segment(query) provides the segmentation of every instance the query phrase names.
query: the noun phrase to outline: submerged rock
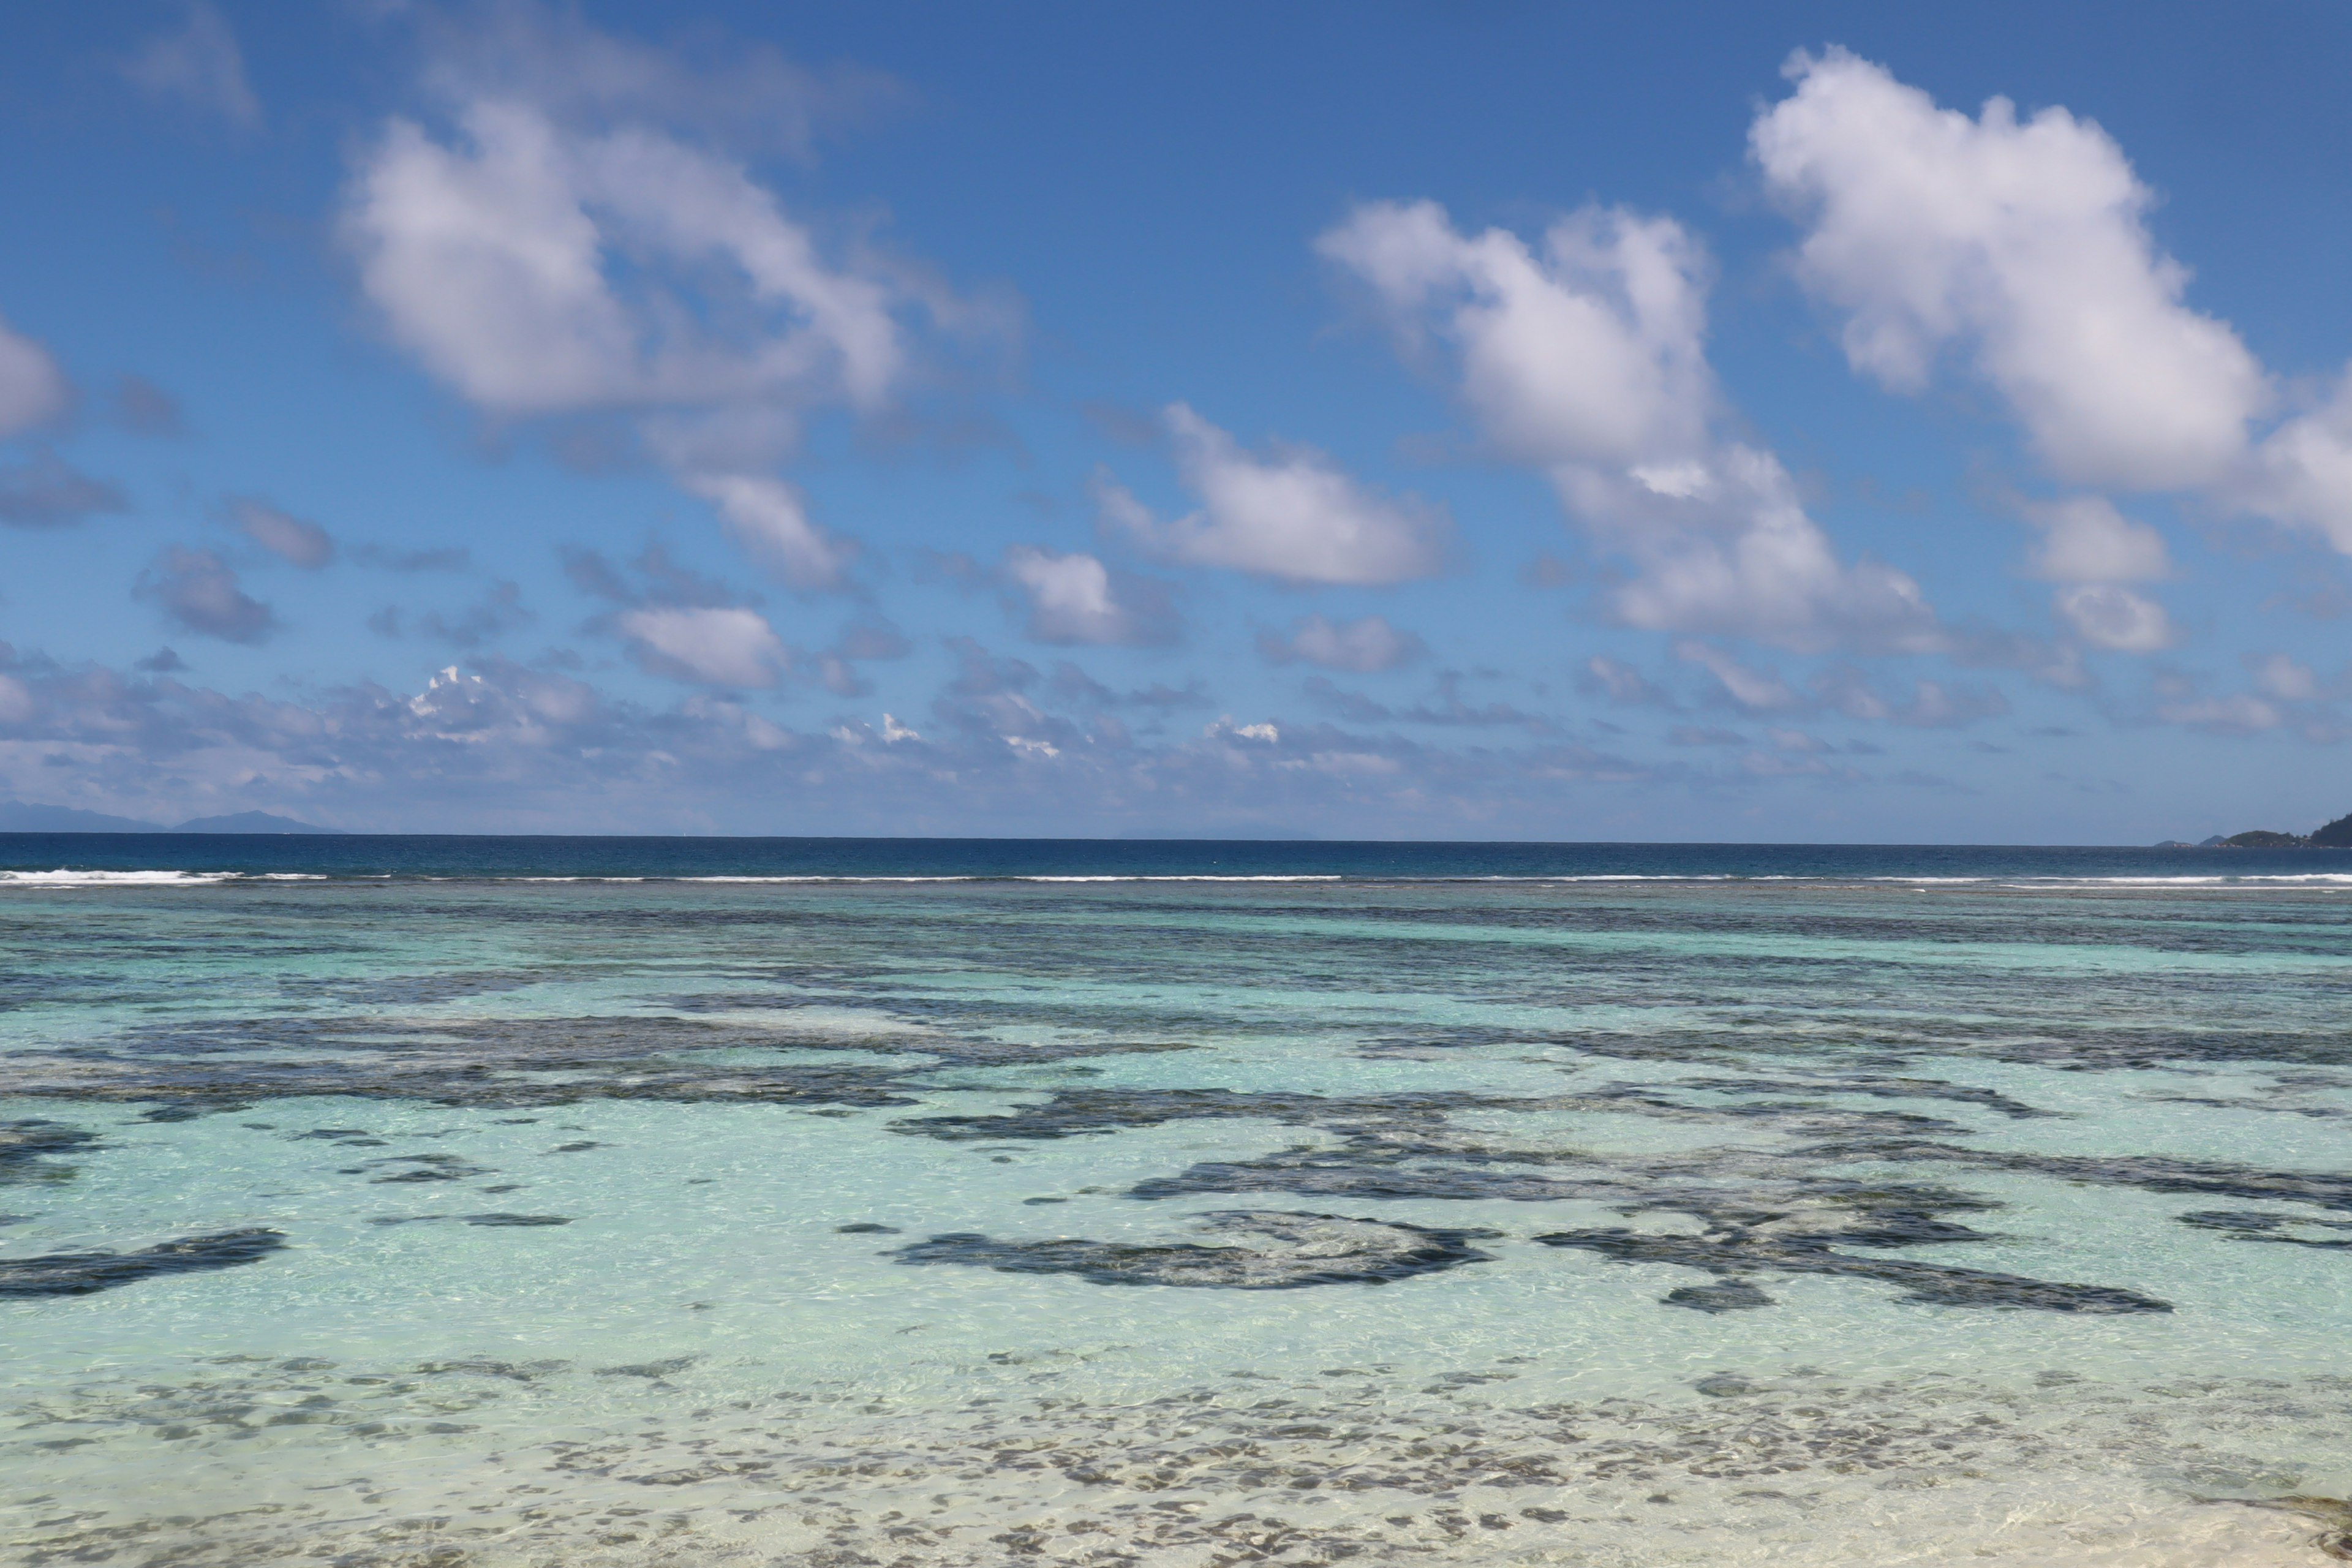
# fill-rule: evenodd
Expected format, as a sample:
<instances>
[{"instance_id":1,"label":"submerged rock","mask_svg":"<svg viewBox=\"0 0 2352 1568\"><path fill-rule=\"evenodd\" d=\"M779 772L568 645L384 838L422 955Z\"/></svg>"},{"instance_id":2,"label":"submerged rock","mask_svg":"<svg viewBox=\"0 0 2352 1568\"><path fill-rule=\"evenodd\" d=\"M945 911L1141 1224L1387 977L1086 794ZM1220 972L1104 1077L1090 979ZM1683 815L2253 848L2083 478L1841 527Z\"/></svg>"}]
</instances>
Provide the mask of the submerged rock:
<instances>
[{"instance_id":1,"label":"submerged rock","mask_svg":"<svg viewBox=\"0 0 2352 1568\"><path fill-rule=\"evenodd\" d=\"M2015 1307L2071 1313L2111 1314L2171 1311L2170 1303L2119 1288L2060 1283L1983 1270L1897 1259L1859 1258L1832 1250L1823 1238L1804 1236L1762 1237L1741 1233L1717 1237L1646 1233L1614 1227L1555 1233L1534 1237L1540 1245L1591 1250L1617 1262L1674 1264L1735 1280L1756 1270L1862 1278L1903 1287L1905 1301L1966 1307Z\"/></svg>"},{"instance_id":2,"label":"submerged rock","mask_svg":"<svg viewBox=\"0 0 2352 1568\"><path fill-rule=\"evenodd\" d=\"M1946 1162L1981 1170L2020 1173L2092 1184L2133 1187L2148 1191L2249 1199L2300 1202L2329 1209L2352 1210L2352 1174L2318 1172L2272 1172L2231 1163L2138 1155L2085 1156L1980 1150L1934 1142L1894 1139L1817 1146L1801 1152L1809 1157L1844 1161Z\"/></svg>"},{"instance_id":3,"label":"submerged rock","mask_svg":"<svg viewBox=\"0 0 2352 1568\"><path fill-rule=\"evenodd\" d=\"M1670 1291L1661 1300L1664 1304L1715 1314L1727 1311L1761 1308L1775 1304L1774 1300L1754 1285L1743 1279L1727 1279L1711 1285L1682 1287Z\"/></svg>"},{"instance_id":4,"label":"submerged rock","mask_svg":"<svg viewBox=\"0 0 2352 1568\"><path fill-rule=\"evenodd\" d=\"M463 1180L492 1172L492 1168L473 1164L456 1155L442 1153L386 1157L365 1162L358 1166L340 1169L339 1173L362 1174L388 1166L410 1167L373 1177L373 1184L409 1184Z\"/></svg>"},{"instance_id":5,"label":"submerged rock","mask_svg":"<svg viewBox=\"0 0 2352 1568\"><path fill-rule=\"evenodd\" d=\"M2261 1211L2198 1211L2178 1215L2181 1224L2225 1232L2230 1239L2294 1245L2324 1249L2352 1249L2352 1221L2332 1220ZM2318 1237L2284 1233L2298 1230L2323 1230L2340 1234Z\"/></svg>"},{"instance_id":6,"label":"submerged rock","mask_svg":"<svg viewBox=\"0 0 2352 1568\"><path fill-rule=\"evenodd\" d=\"M97 1142L97 1133L45 1119L26 1119L0 1122L0 1185L65 1180L72 1174L72 1167L57 1163L47 1157L85 1149Z\"/></svg>"},{"instance_id":7,"label":"submerged rock","mask_svg":"<svg viewBox=\"0 0 2352 1568\"><path fill-rule=\"evenodd\" d=\"M1454 1092L1430 1092L1355 1097L1332 1097L1289 1091L1239 1091L1219 1088L1186 1089L1088 1088L1056 1091L1045 1100L995 1113L924 1116L892 1121L891 1131L949 1141L1050 1140L1193 1120L1264 1119L1297 1125L1440 1121L1451 1111L1475 1109L1538 1109L1557 1100Z\"/></svg>"},{"instance_id":8,"label":"submerged rock","mask_svg":"<svg viewBox=\"0 0 2352 1568\"><path fill-rule=\"evenodd\" d=\"M978 1233L950 1233L899 1248L890 1255L903 1264L958 1264L1013 1273L1072 1274L1099 1284L1272 1289L1348 1283L1379 1284L1491 1258L1467 1243L1498 1235L1490 1230L1426 1228L1404 1223L1284 1211L1234 1211L1203 1216L1202 1229L1237 1240L1225 1246L1186 1243L1143 1245L1068 1238L1034 1241L998 1240Z\"/></svg>"},{"instance_id":9,"label":"submerged rock","mask_svg":"<svg viewBox=\"0 0 2352 1568\"><path fill-rule=\"evenodd\" d=\"M98 1251L53 1254L20 1259L0 1259L0 1298L14 1298L89 1294L163 1275L225 1268L250 1263L287 1246L282 1232L266 1228L248 1228L175 1239L126 1254Z\"/></svg>"}]
</instances>

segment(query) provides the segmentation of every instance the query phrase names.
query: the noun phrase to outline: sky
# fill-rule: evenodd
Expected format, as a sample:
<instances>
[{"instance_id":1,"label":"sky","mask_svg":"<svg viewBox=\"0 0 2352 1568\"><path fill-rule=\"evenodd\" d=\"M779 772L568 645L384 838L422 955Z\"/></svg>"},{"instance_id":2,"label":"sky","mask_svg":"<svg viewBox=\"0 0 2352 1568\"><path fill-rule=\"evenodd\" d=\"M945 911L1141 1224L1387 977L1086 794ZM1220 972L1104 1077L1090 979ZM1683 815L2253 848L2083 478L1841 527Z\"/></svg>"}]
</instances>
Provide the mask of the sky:
<instances>
[{"instance_id":1,"label":"sky","mask_svg":"<svg viewBox=\"0 0 2352 1568\"><path fill-rule=\"evenodd\" d=\"M0 83L0 797L165 821L257 808L353 831L2126 844L2320 823L2352 809L2352 13L2337 5L940 5L141 3L9 9Z\"/></svg>"}]
</instances>

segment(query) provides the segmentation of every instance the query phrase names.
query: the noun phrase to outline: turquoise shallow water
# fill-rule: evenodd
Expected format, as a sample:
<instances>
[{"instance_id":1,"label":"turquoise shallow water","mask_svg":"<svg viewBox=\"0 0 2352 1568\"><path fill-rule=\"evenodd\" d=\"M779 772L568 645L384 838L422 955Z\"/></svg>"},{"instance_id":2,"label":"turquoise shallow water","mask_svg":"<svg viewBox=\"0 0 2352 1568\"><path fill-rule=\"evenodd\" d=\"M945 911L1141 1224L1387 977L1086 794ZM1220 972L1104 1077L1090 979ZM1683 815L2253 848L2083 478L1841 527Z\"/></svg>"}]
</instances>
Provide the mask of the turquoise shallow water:
<instances>
[{"instance_id":1,"label":"turquoise shallow water","mask_svg":"<svg viewBox=\"0 0 2352 1568\"><path fill-rule=\"evenodd\" d=\"M2323 1563L2352 1485L2352 891L2326 863L2032 861L1941 850L1927 875L1880 859L1704 879L1639 865L1496 882L1286 862L1242 871L1322 881L862 881L555 880L312 867L28 863L0 889L0 1541L11 1562L442 1563Z\"/></svg>"}]
</instances>

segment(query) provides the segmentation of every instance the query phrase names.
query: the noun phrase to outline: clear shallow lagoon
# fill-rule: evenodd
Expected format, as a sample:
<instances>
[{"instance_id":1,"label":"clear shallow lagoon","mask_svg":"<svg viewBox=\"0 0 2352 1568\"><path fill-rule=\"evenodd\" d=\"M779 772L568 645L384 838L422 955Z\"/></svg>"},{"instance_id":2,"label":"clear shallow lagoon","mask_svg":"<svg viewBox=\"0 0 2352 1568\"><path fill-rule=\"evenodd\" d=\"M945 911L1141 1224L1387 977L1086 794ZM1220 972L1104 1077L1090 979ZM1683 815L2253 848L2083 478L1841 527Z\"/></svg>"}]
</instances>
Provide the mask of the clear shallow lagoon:
<instances>
[{"instance_id":1,"label":"clear shallow lagoon","mask_svg":"<svg viewBox=\"0 0 2352 1568\"><path fill-rule=\"evenodd\" d=\"M2081 850L115 837L0 837L0 1541L12 1562L143 1564L1303 1563L2318 1564L2352 1478L2352 856Z\"/></svg>"}]
</instances>

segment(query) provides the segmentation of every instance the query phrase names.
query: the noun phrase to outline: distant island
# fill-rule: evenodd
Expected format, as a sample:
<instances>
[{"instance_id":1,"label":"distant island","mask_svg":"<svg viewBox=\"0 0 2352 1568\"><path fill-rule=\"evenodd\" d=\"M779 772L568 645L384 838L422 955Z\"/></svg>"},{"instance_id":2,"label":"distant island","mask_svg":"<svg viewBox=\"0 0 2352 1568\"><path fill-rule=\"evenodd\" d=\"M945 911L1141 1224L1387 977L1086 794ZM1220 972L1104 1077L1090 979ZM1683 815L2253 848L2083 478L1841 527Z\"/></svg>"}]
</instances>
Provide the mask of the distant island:
<instances>
[{"instance_id":1,"label":"distant island","mask_svg":"<svg viewBox=\"0 0 2352 1568\"><path fill-rule=\"evenodd\" d=\"M2346 815L2305 836L2268 829L2251 830L2227 837L2214 836L2193 845L2182 840L2166 840L2154 847L2161 848L2294 848L2298 847L2352 848L2352 814Z\"/></svg>"},{"instance_id":2,"label":"distant island","mask_svg":"<svg viewBox=\"0 0 2352 1568\"><path fill-rule=\"evenodd\" d=\"M29 804L17 801L0 801L0 833L247 834L341 835L341 830L320 826L271 813L254 811L193 818L173 826L76 808Z\"/></svg>"}]
</instances>

